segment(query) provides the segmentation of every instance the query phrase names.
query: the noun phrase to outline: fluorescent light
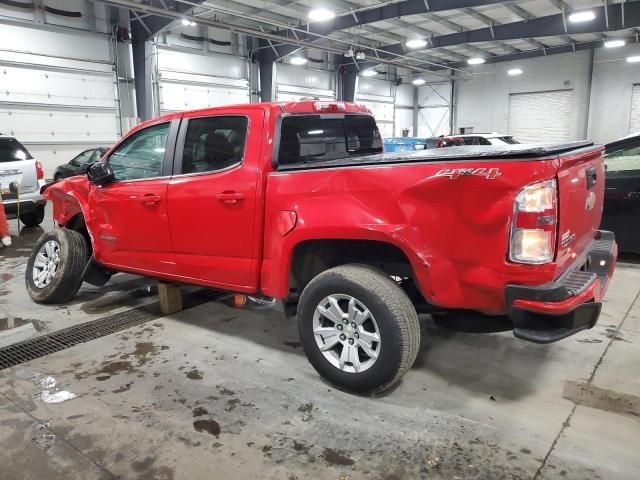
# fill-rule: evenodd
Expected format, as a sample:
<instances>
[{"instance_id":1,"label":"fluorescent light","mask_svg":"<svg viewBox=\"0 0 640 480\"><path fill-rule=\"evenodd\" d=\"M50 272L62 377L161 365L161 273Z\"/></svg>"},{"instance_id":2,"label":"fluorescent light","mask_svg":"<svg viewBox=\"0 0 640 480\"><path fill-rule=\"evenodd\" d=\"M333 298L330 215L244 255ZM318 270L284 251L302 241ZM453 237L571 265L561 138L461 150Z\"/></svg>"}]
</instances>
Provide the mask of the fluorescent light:
<instances>
[{"instance_id":1,"label":"fluorescent light","mask_svg":"<svg viewBox=\"0 0 640 480\"><path fill-rule=\"evenodd\" d=\"M467 63L470 65L477 65L485 63L485 59L481 57L475 57L467 60Z\"/></svg>"},{"instance_id":2,"label":"fluorescent light","mask_svg":"<svg viewBox=\"0 0 640 480\"><path fill-rule=\"evenodd\" d=\"M329 10L322 8L318 8L320 9L315 9L310 11L308 15L308 19L312 21L325 21L333 19L335 17L335 13Z\"/></svg>"},{"instance_id":3,"label":"fluorescent light","mask_svg":"<svg viewBox=\"0 0 640 480\"><path fill-rule=\"evenodd\" d=\"M184 17L181 21L182 25L187 26L195 26L196 24L196 23L185 18Z\"/></svg>"},{"instance_id":4,"label":"fluorescent light","mask_svg":"<svg viewBox=\"0 0 640 480\"><path fill-rule=\"evenodd\" d=\"M640 62L640 56L630 56L625 60L629 63L636 63Z\"/></svg>"},{"instance_id":5,"label":"fluorescent light","mask_svg":"<svg viewBox=\"0 0 640 480\"><path fill-rule=\"evenodd\" d=\"M512 68L507 71L507 74L511 76L514 76L522 74L524 72L519 68Z\"/></svg>"},{"instance_id":6,"label":"fluorescent light","mask_svg":"<svg viewBox=\"0 0 640 480\"><path fill-rule=\"evenodd\" d=\"M573 23L577 23L590 21L594 20L596 16L594 12L590 10L585 10L587 11L582 11L573 13L569 15L568 20Z\"/></svg>"},{"instance_id":7,"label":"fluorescent light","mask_svg":"<svg viewBox=\"0 0 640 480\"><path fill-rule=\"evenodd\" d=\"M307 58L299 56L295 56L290 59L290 63L293 65L305 65L307 62Z\"/></svg>"},{"instance_id":8,"label":"fluorescent light","mask_svg":"<svg viewBox=\"0 0 640 480\"><path fill-rule=\"evenodd\" d=\"M361 72L361 75L365 77L372 77L376 75L377 75L377 71L373 69L368 69Z\"/></svg>"},{"instance_id":9,"label":"fluorescent light","mask_svg":"<svg viewBox=\"0 0 640 480\"><path fill-rule=\"evenodd\" d=\"M622 39L615 39L613 40L608 40L604 42L604 46L607 48L615 48L624 46L626 42Z\"/></svg>"},{"instance_id":10,"label":"fluorescent light","mask_svg":"<svg viewBox=\"0 0 640 480\"><path fill-rule=\"evenodd\" d=\"M414 49L422 48L426 46L427 45L427 41L423 39L419 38L414 38L416 39L411 39L406 41L405 46L406 44L407 48Z\"/></svg>"},{"instance_id":11,"label":"fluorescent light","mask_svg":"<svg viewBox=\"0 0 640 480\"><path fill-rule=\"evenodd\" d=\"M416 86L424 85L426 82L426 80L422 78L416 78L412 80L412 84Z\"/></svg>"}]
</instances>

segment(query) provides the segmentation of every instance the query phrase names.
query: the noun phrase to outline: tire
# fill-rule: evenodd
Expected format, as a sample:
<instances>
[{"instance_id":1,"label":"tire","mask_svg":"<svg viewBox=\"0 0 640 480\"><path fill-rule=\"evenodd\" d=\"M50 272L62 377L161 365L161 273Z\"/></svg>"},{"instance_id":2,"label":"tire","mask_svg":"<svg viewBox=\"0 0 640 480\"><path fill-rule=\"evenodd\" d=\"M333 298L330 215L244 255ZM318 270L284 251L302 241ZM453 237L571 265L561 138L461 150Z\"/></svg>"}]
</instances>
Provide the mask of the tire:
<instances>
[{"instance_id":1,"label":"tire","mask_svg":"<svg viewBox=\"0 0 640 480\"><path fill-rule=\"evenodd\" d=\"M26 227L31 227L39 225L43 222L45 214L45 209L44 205L38 205L34 211L20 215L20 220Z\"/></svg>"},{"instance_id":2,"label":"tire","mask_svg":"<svg viewBox=\"0 0 640 480\"><path fill-rule=\"evenodd\" d=\"M61 174L57 174L56 176L55 174L53 181L56 182L60 181L63 178Z\"/></svg>"},{"instance_id":3,"label":"tire","mask_svg":"<svg viewBox=\"0 0 640 480\"><path fill-rule=\"evenodd\" d=\"M319 274L304 288L298 307L298 327L303 348L311 364L320 375L340 389L354 393L370 395L384 391L401 379L414 363L420 346L420 327L416 310L406 294L388 275L372 267L352 264L336 267ZM332 320L338 318L337 311L348 317L346 325Z\"/></svg>"},{"instance_id":4,"label":"tire","mask_svg":"<svg viewBox=\"0 0 640 480\"><path fill-rule=\"evenodd\" d=\"M78 232L64 228L56 228L51 231L43 234L37 242L28 261L25 277L26 287L31 299L37 303L50 304L55 304L68 302L74 298L82 283L82 274L88 259L88 250L85 238ZM45 270L50 271L54 268L52 276L36 277L37 273L41 273ZM51 258L51 263L48 261L42 262Z\"/></svg>"}]
</instances>

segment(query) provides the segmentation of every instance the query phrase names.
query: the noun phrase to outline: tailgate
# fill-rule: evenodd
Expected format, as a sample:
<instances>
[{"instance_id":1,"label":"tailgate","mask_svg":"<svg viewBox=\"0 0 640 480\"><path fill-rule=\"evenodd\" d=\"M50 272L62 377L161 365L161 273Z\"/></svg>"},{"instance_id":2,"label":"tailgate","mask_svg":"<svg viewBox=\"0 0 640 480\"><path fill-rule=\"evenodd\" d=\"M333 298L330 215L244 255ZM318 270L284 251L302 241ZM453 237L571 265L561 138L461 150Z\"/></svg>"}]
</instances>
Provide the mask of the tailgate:
<instances>
[{"instance_id":1,"label":"tailgate","mask_svg":"<svg viewBox=\"0 0 640 480\"><path fill-rule=\"evenodd\" d=\"M6 161L0 161L0 188L4 191L9 190L9 184L15 181L19 183L20 187L20 193L29 193L34 191L38 188L37 173L34 159L28 160Z\"/></svg>"},{"instance_id":2,"label":"tailgate","mask_svg":"<svg viewBox=\"0 0 640 480\"><path fill-rule=\"evenodd\" d=\"M558 185L559 205L558 252L557 256L558 276L565 271L577 257L584 253L593 240L600 223L602 214L604 194L604 174L603 147L589 147L559 155Z\"/></svg>"}]
</instances>

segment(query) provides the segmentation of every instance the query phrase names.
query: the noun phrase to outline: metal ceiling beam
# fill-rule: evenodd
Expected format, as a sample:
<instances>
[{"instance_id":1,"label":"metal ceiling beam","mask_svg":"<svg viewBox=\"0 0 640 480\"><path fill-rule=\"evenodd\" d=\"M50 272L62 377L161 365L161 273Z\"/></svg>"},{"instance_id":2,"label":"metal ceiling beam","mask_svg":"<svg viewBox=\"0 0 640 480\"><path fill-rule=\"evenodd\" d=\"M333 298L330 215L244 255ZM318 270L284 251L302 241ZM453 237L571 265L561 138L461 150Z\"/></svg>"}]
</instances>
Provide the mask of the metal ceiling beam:
<instances>
[{"instance_id":1,"label":"metal ceiling beam","mask_svg":"<svg viewBox=\"0 0 640 480\"><path fill-rule=\"evenodd\" d=\"M515 22L502 25L496 25L492 28L485 28L438 36L430 39L428 46L420 51L427 51L431 48L459 45L470 43L520 39L549 36L563 36L567 34L598 33L614 31L640 26L640 1L629 1L625 4L625 24L622 23L622 4L613 4L608 6L609 29L607 27L603 7L592 8L596 15L595 19L590 22L567 24L567 30L565 30L563 14L559 14L535 18L527 21ZM397 44L384 46L383 50L392 54L403 54L406 50L404 44L398 42ZM362 68L372 67L376 63L370 62ZM573 50L574 44L565 45L569 50Z\"/></svg>"}]
</instances>

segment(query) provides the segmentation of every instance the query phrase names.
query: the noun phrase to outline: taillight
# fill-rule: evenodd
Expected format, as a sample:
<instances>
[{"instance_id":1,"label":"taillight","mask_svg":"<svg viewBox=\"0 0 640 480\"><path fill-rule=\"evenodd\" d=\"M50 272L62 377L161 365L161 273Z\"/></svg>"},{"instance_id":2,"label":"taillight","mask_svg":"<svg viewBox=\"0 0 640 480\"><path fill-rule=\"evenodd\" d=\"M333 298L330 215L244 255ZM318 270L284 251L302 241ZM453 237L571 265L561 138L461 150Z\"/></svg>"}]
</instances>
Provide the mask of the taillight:
<instances>
[{"instance_id":1,"label":"taillight","mask_svg":"<svg viewBox=\"0 0 640 480\"><path fill-rule=\"evenodd\" d=\"M35 164L36 171L38 180L41 180L45 178L44 171L42 165L39 161L36 161Z\"/></svg>"},{"instance_id":2,"label":"taillight","mask_svg":"<svg viewBox=\"0 0 640 480\"><path fill-rule=\"evenodd\" d=\"M555 179L528 185L519 192L515 199L514 206L514 216L511 231L509 259L514 262L533 264L541 264L550 262L554 259L557 223L557 185Z\"/></svg>"}]
</instances>

